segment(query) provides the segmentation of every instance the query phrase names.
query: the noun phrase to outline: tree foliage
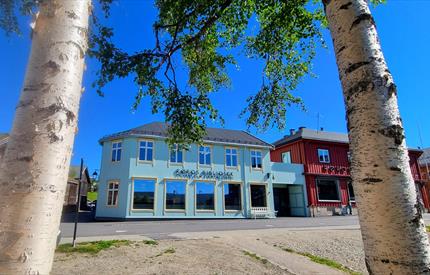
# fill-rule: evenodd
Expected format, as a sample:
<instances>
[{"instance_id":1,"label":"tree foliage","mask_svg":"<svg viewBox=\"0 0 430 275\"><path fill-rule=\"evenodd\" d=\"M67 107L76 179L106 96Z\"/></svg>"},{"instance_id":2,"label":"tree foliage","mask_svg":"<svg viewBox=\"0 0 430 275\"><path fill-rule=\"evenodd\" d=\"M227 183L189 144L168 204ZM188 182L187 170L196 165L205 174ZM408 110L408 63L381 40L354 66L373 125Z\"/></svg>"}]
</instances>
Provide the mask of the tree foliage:
<instances>
[{"instance_id":1,"label":"tree foliage","mask_svg":"<svg viewBox=\"0 0 430 275\"><path fill-rule=\"evenodd\" d=\"M263 61L264 66L261 72L261 85L254 91L243 91L251 94L247 100L248 104L241 113L249 127L253 126L262 131L275 126L281 129L285 127L287 108L292 105L304 106L301 98L293 94L299 83L310 71L316 48L324 43L321 32L325 24L324 12L320 1L312 0L208 0L156 0L155 4L158 10L158 19L152 24L156 43L151 48L143 49L136 53L128 53L113 43L114 28L104 25L94 14L92 32L90 42L90 55L100 61L100 69L94 86L99 94L103 96L103 87L113 79L134 76L134 81L137 85L135 102L132 108L137 108L144 97L150 97L152 113L163 112L169 125L170 143L187 144L201 141L205 134L206 120L218 120L223 123L222 117L211 103L210 94L230 85L228 68L237 64L232 50L241 51L249 58ZM0 25L8 34L19 31L15 13L19 11L24 14L30 14L42 0L1 0L0 5ZM180 60L187 68L188 77L184 83L178 83L176 76L176 60ZM106 18L109 18L112 0L97 0ZM373 0L375 4L384 0Z\"/></svg>"}]
</instances>

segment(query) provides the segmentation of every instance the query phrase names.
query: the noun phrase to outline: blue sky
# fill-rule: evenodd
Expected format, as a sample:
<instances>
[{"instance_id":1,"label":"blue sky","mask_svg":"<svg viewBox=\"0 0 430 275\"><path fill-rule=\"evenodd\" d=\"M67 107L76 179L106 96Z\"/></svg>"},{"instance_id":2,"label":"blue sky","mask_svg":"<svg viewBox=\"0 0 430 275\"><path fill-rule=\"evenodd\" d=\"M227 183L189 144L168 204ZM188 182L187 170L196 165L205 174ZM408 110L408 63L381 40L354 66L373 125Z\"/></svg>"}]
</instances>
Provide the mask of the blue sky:
<instances>
[{"instance_id":1,"label":"blue sky","mask_svg":"<svg viewBox=\"0 0 430 275\"><path fill-rule=\"evenodd\" d=\"M388 0L387 4L378 7L372 11L376 21L380 38L385 56L398 88L400 109L404 124L408 146L413 147L421 146L418 129L420 126L424 147L430 147L430 122L428 124L430 95L428 85L428 74L430 35L428 31L428 10L430 10L430 1L398 0ZM97 142L100 137L115 132L129 129L156 120L164 120L163 115L152 115L149 107L149 100L144 100L137 112L132 112L131 108L137 88L130 79L115 80L105 88L105 97L99 97L91 87L97 67L96 61L90 60L84 76L84 85L86 89L81 102L79 117L79 130L76 137L72 163L77 164L80 158L84 158L91 171L100 167L101 148ZM302 126L317 128L317 117L319 113L319 126L329 131L346 132L345 115L342 94L330 38L327 31L325 37L330 49L319 49L312 70L319 77L306 79L294 93L304 99L308 112L304 112L294 106L287 112L287 126L285 130L272 129L264 133L250 132L271 143L288 133L288 129ZM0 132L10 132L15 108L23 81L30 45L28 30L28 18L23 22L24 34L20 37L10 37L0 36L0 84L2 82L0 106ZM122 0L114 6L111 21L116 30L115 40L127 50L134 51L144 47L152 47L153 35L151 27L157 12L152 6L152 1L140 0ZM233 129L246 129L244 119L239 118L239 113L245 105L246 98L257 90L260 84L261 68L256 60L248 60L242 55L238 57L240 70L230 69L232 87L221 91L212 96L213 102L225 119L225 127ZM216 123L208 126L219 127Z\"/></svg>"}]
</instances>

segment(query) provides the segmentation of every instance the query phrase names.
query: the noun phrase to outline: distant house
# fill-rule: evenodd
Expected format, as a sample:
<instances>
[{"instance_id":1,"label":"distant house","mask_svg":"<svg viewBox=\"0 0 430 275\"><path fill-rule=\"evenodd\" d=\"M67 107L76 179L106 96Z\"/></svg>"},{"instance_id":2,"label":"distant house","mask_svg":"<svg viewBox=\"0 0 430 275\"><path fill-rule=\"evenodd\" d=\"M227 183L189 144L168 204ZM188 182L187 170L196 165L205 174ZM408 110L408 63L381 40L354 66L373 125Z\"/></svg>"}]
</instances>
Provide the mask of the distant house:
<instances>
[{"instance_id":1,"label":"distant house","mask_svg":"<svg viewBox=\"0 0 430 275\"><path fill-rule=\"evenodd\" d=\"M303 164L309 205L312 215L317 216L329 215L343 212L347 203L351 203L354 213L356 213L355 202L355 197L350 172L350 167L349 142L347 134L315 130L302 127L296 131L292 129L288 135L274 143L275 149L271 151L271 161L276 162ZM429 203L427 191L423 184L418 163L418 159L423 151L416 149L409 149L410 167L416 186L419 195L425 208L429 210Z\"/></svg>"},{"instance_id":2,"label":"distant house","mask_svg":"<svg viewBox=\"0 0 430 275\"><path fill-rule=\"evenodd\" d=\"M63 210L67 212L74 211L77 203L78 194L79 178L80 166L71 166L69 170L69 178L67 182L67 186L64 199ZM80 210L87 210L87 193L90 187L91 183L91 177L90 179L88 168L84 167L82 175L81 194L81 201Z\"/></svg>"},{"instance_id":3,"label":"distant house","mask_svg":"<svg viewBox=\"0 0 430 275\"><path fill-rule=\"evenodd\" d=\"M430 189L430 148L425 148L424 150L423 148L423 153L419 158L419 162L421 174L421 177L428 192ZM430 200L430 193L428 193L429 197L429 202Z\"/></svg>"},{"instance_id":4,"label":"distant house","mask_svg":"<svg viewBox=\"0 0 430 275\"><path fill-rule=\"evenodd\" d=\"M9 138L9 135L6 133L0 133L0 163L2 160L6 149L6 145Z\"/></svg>"}]
</instances>

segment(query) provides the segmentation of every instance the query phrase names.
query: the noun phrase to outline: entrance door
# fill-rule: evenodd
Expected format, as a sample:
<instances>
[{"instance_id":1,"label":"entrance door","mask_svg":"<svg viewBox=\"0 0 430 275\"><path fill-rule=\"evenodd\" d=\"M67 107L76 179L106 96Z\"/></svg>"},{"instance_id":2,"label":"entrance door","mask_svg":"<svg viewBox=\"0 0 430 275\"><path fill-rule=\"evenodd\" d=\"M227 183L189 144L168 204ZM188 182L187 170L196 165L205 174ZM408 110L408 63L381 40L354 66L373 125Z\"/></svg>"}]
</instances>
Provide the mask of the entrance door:
<instances>
[{"instance_id":1,"label":"entrance door","mask_svg":"<svg viewBox=\"0 0 430 275\"><path fill-rule=\"evenodd\" d=\"M273 189L274 203L275 210L278 211L277 214L278 217L283 217L290 216L290 212L289 205L290 204L289 199L289 195L288 188L284 187L274 187Z\"/></svg>"}]
</instances>

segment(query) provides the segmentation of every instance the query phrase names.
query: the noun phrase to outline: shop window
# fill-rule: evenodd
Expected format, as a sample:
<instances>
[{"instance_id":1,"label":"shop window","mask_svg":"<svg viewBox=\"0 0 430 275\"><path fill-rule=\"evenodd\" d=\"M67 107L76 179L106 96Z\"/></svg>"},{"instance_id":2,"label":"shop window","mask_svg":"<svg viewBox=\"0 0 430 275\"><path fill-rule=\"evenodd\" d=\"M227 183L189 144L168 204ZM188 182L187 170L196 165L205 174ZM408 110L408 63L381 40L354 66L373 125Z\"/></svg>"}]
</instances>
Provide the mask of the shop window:
<instances>
[{"instance_id":1,"label":"shop window","mask_svg":"<svg viewBox=\"0 0 430 275\"><path fill-rule=\"evenodd\" d=\"M199 149L199 164L202 165L211 165L211 147L209 146L200 146Z\"/></svg>"},{"instance_id":2,"label":"shop window","mask_svg":"<svg viewBox=\"0 0 430 275\"><path fill-rule=\"evenodd\" d=\"M117 206L118 204L119 183L120 182L110 182L108 183L107 198L107 205L110 206Z\"/></svg>"},{"instance_id":3,"label":"shop window","mask_svg":"<svg viewBox=\"0 0 430 275\"><path fill-rule=\"evenodd\" d=\"M227 148L225 149L226 159L226 166L229 167L237 167L238 165L238 156L237 149L235 148Z\"/></svg>"},{"instance_id":4,"label":"shop window","mask_svg":"<svg viewBox=\"0 0 430 275\"><path fill-rule=\"evenodd\" d=\"M153 159L153 143L152 141L142 140L140 141L139 142L139 160L142 161L152 161Z\"/></svg>"},{"instance_id":5,"label":"shop window","mask_svg":"<svg viewBox=\"0 0 430 275\"><path fill-rule=\"evenodd\" d=\"M323 201L340 201L339 190L339 188L337 180L325 179L318 179L317 182L317 186L318 200Z\"/></svg>"},{"instance_id":6,"label":"shop window","mask_svg":"<svg viewBox=\"0 0 430 275\"><path fill-rule=\"evenodd\" d=\"M262 167L262 152L258 150L251 150L251 164L252 168L257 169L261 169Z\"/></svg>"},{"instance_id":7,"label":"shop window","mask_svg":"<svg viewBox=\"0 0 430 275\"><path fill-rule=\"evenodd\" d=\"M165 197L166 209L169 210L185 210L186 188L186 182L184 181L166 181L165 187L166 189L165 193L166 193Z\"/></svg>"},{"instance_id":8,"label":"shop window","mask_svg":"<svg viewBox=\"0 0 430 275\"><path fill-rule=\"evenodd\" d=\"M327 149L318 149L318 156L319 162L324 163L330 163L330 159L329 152Z\"/></svg>"},{"instance_id":9,"label":"shop window","mask_svg":"<svg viewBox=\"0 0 430 275\"><path fill-rule=\"evenodd\" d=\"M195 183L196 193L196 209L199 210L214 210L215 208L214 200L215 188L215 184L212 182L197 182Z\"/></svg>"},{"instance_id":10,"label":"shop window","mask_svg":"<svg viewBox=\"0 0 430 275\"><path fill-rule=\"evenodd\" d=\"M251 193L251 207L267 207L267 201L266 190L266 186L262 184L252 184L250 185Z\"/></svg>"},{"instance_id":11,"label":"shop window","mask_svg":"<svg viewBox=\"0 0 430 275\"><path fill-rule=\"evenodd\" d=\"M134 179L133 182L133 209L148 209L153 210L154 208L155 180L145 179L144 179Z\"/></svg>"},{"instance_id":12,"label":"shop window","mask_svg":"<svg viewBox=\"0 0 430 275\"><path fill-rule=\"evenodd\" d=\"M282 162L285 163L291 163L291 155L290 151L286 152L283 152L282 155Z\"/></svg>"},{"instance_id":13,"label":"shop window","mask_svg":"<svg viewBox=\"0 0 430 275\"><path fill-rule=\"evenodd\" d=\"M242 210L241 197L241 184L231 183L228 183L224 184L224 200L225 210L233 210L238 211Z\"/></svg>"},{"instance_id":14,"label":"shop window","mask_svg":"<svg viewBox=\"0 0 430 275\"><path fill-rule=\"evenodd\" d=\"M122 142L112 142L112 154L111 158L112 162L119 162L121 160L122 146Z\"/></svg>"}]
</instances>

